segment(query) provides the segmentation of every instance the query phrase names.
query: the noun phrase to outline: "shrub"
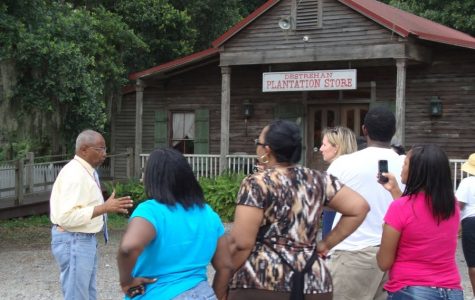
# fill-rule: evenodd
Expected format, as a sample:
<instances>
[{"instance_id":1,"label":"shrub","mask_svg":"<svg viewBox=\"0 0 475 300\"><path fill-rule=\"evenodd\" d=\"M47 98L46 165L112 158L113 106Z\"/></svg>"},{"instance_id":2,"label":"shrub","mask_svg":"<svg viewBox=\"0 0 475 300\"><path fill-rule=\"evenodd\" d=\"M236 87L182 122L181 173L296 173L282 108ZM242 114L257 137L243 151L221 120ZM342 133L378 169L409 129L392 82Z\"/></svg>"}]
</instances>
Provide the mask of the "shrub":
<instances>
[{"instance_id":1,"label":"shrub","mask_svg":"<svg viewBox=\"0 0 475 300\"><path fill-rule=\"evenodd\" d=\"M206 201L218 214L224 222L229 222L233 220L236 203L236 198L241 182L245 175L240 173L225 173L214 178L200 178L199 182L203 190Z\"/></svg>"},{"instance_id":2,"label":"shrub","mask_svg":"<svg viewBox=\"0 0 475 300\"><path fill-rule=\"evenodd\" d=\"M130 196L134 202L133 206L129 211L128 217L130 216L136 207L145 200L147 200L143 184L138 180L129 180L125 182L105 182L104 184L107 190L108 195L112 194L112 191L115 190L115 197Z\"/></svg>"},{"instance_id":3,"label":"shrub","mask_svg":"<svg viewBox=\"0 0 475 300\"><path fill-rule=\"evenodd\" d=\"M209 178L201 177L199 181L200 185L202 188L206 201L218 214L224 222L228 222L232 221L236 204L235 203L236 198L241 182L245 175L240 173L225 173L214 178ZM145 200L147 200L143 184L137 180L130 180L125 182L105 182L104 184L109 195L110 195L114 189L116 193L116 197L129 196L134 200L134 204L133 208L129 210L129 216L137 206Z\"/></svg>"}]
</instances>

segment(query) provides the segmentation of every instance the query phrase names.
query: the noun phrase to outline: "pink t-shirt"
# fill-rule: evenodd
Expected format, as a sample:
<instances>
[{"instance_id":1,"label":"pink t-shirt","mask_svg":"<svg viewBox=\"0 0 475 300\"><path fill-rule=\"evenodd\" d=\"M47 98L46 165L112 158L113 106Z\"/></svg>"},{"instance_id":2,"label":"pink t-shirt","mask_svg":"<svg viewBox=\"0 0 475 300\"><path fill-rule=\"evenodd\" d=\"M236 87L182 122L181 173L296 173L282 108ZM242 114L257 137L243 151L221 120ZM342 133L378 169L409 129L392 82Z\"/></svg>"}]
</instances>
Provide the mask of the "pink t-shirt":
<instances>
[{"instance_id":1,"label":"pink t-shirt","mask_svg":"<svg viewBox=\"0 0 475 300\"><path fill-rule=\"evenodd\" d=\"M410 199L406 196L392 202L384 219L386 223L401 233L395 260L389 272L389 279L383 288L390 292L395 292L407 286L428 286L461 289L461 278L456 263L456 257L457 237L459 225L460 211L457 204L455 214L447 220L443 220L438 224L425 200L425 193L420 193Z\"/></svg>"}]
</instances>

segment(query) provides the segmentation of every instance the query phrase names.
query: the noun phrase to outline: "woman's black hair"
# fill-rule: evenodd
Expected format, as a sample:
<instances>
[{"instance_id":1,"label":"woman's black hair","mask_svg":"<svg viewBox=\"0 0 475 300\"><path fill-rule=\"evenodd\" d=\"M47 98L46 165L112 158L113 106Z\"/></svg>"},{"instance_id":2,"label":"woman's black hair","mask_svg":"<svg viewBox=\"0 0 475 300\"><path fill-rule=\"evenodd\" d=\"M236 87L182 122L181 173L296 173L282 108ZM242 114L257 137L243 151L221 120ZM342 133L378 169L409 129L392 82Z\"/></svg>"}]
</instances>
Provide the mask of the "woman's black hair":
<instances>
[{"instance_id":1,"label":"woman's black hair","mask_svg":"<svg viewBox=\"0 0 475 300\"><path fill-rule=\"evenodd\" d=\"M148 197L166 205L173 206L179 203L186 209L196 206L203 207L205 202L203 192L190 166L184 156L179 152L171 148L160 148L153 151L148 158L145 171L144 182L145 191Z\"/></svg>"},{"instance_id":2,"label":"woman's black hair","mask_svg":"<svg viewBox=\"0 0 475 300\"><path fill-rule=\"evenodd\" d=\"M286 120L276 120L270 124L265 135L265 144L270 147L276 157L277 162L297 163L301 159L302 144L302 140L300 132L300 129L297 124Z\"/></svg>"},{"instance_id":3,"label":"woman's black hair","mask_svg":"<svg viewBox=\"0 0 475 300\"><path fill-rule=\"evenodd\" d=\"M448 158L445 152L438 146L433 144L428 144L424 145L416 145L410 151L408 176L405 189L403 196L411 196L423 191L425 194L427 204L431 207L433 216L439 221L448 219L455 213L456 199L454 193L451 172Z\"/></svg>"}]
</instances>

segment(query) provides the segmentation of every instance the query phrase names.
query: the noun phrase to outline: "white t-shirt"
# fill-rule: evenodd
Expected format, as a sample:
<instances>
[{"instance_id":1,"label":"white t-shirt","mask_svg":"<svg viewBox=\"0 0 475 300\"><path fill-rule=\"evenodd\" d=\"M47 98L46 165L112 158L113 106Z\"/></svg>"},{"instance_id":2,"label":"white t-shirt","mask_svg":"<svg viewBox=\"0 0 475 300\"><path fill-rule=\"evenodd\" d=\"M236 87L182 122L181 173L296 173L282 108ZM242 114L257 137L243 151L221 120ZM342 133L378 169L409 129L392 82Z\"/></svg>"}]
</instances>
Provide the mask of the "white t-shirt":
<instances>
[{"instance_id":1,"label":"white t-shirt","mask_svg":"<svg viewBox=\"0 0 475 300\"><path fill-rule=\"evenodd\" d=\"M467 217L471 217L475 216L475 176L471 176L463 179L460 183L458 188L456 192L456 197L459 202L465 203L465 206L461 214L461 220Z\"/></svg>"},{"instance_id":2,"label":"white t-shirt","mask_svg":"<svg viewBox=\"0 0 475 300\"><path fill-rule=\"evenodd\" d=\"M330 166L327 172L335 176L344 184L357 192L366 199L370 207L370 211L363 222L356 231L349 236L343 241L333 248L333 250L358 250L367 247L380 245L381 242L383 219L390 204L393 200L391 194L381 184L377 182L378 164L378 160L388 160L388 171L395 175L401 189L403 192L403 186L400 181L400 176L405 156L400 156L391 149L375 147L370 147L351 154L341 156L334 161ZM340 221L341 214L337 213L333 224L333 228Z\"/></svg>"}]
</instances>

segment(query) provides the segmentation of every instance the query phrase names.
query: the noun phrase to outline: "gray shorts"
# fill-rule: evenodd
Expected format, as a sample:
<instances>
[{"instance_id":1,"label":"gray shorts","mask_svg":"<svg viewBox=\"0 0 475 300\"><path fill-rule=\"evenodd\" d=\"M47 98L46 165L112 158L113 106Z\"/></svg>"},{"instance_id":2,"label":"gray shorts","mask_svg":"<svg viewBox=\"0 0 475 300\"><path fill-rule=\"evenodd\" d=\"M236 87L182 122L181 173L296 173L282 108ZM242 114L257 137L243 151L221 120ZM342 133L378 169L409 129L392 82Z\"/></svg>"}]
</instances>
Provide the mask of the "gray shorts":
<instances>
[{"instance_id":1,"label":"gray shorts","mask_svg":"<svg viewBox=\"0 0 475 300\"><path fill-rule=\"evenodd\" d=\"M383 289L384 284L387 280L387 274L379 269L376 259L376 254L380 247L368 247L363 249L355 251L342 251L338 250L332 253L331 257L327 264L331 274L333 282L333 300L382 300L387 298L387 293Z\"/></svg>"}]
</instances>

